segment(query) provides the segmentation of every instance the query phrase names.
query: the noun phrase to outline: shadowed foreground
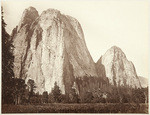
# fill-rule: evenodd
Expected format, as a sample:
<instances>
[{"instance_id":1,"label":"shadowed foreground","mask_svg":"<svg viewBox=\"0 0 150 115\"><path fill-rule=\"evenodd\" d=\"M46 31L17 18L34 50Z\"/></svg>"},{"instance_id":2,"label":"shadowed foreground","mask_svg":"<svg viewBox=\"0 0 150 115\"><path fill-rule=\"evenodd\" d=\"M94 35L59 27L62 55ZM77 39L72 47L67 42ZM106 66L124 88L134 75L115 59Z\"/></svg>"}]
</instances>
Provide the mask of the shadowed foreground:
<instances>
[{"instance_id":1,"label":"shadowed foreground","mask_svg":"<svg viewBox=\"0 0 150 115\"><path fill-rule=\"evenodd\" d=\"M116 104L111 103L107 104L102 104L98 103L94 104L62 104L54 103L56 104L52 104L34 105L3 105L2 108L2 113L148 113L148 105L144 104L138 104L140 105L134 104L130 104L128 103L124 104L120 104L116 103Z\"/></svg>"}]
</instances>

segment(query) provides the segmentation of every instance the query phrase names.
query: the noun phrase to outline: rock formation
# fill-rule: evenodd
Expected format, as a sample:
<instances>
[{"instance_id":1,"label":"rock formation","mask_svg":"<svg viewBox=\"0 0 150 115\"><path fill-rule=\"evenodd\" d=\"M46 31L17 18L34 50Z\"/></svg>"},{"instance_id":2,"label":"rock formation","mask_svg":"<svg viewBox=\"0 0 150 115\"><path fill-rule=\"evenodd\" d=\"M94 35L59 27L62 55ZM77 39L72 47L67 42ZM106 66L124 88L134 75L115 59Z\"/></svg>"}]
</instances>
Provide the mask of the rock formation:
<instances>
[{"instance_id":1,"label":"rock formation","mask_svg":"<svg viewBox=\"0 0 150 115\"><path fill-rule=\"evenodd\" d=\"M85 43L84 36L80 23L76 19L72 17L61 14L60 11L53 9L49 9L45 11L39 16L37 11L34 7L30 7L24 11L21 20L18 25L13 31L12 34L14 47L14 57L15 55L14 64L14 69L15 77L23 78L27 81L29 79L33 79L37 86L37 91L41 93L44 91L52 92L51 91L54 86L54 84L56 81L63 94L70 90L68 89L75 84L76 78L82 78L83 76L94 77L98 77L95 67L95 63L93 61Z\"/></svg>"},{"instance_id":2,"label":"rock formation","mask_svg":"<svg viewBox=\"0 0 150 115\"><path fill-rule=\"evenodd\" d=\"M61 90L63 94L69 92L72 87L79 93L89 91L96 92L100 90L106 89L109 84L109 82L113 85L120 86L124 85L132 87L141 87L139 80L132 62L128 61L125 55L120 48L114 46L106 52L106 54L101 57L99 61L95 64L88 50L84 39L84 35L80 24L75 18L60 13L60 11L53 9L44 10L40 16L34 7L30 7L24 11L21 19L18 25L12 32L11 36L13 41L14 49L14 57L15 55L14 64L14 69L15 77L25 79L27 83L28 79L34 79L37 88L36 89L37 92L41 93L44 91L52 92L51 91L56 81Z\"/></svg>"},{"instance_id":3,"label":"rock formation","mask_svg":"<svg viewBox=\"0 0 150 115\"><path fill-rule=\"evenodd\" d=\"M139 76L140 82L142 87L144 88L148 87L148 79L143 77Z\"/></svg>"},{"instance_id":4,"label":"rock formation","mask_svg":"<svg viewBox=\"0 0 150 115\"><path fill-rule=\"evenodd\" d=\"M100 58L96 64L97 70L98 72L99 70L98 74L102 73L102 76L105 77L105 76L109 79L109 83L112 85L119 86L125 86L135 88L140 88L141 86L139 79L139 77L137 76L135 68L132 62L127 60L126 56L125 55L119 47L113 46Z\"/></svg>"}]
</instances>

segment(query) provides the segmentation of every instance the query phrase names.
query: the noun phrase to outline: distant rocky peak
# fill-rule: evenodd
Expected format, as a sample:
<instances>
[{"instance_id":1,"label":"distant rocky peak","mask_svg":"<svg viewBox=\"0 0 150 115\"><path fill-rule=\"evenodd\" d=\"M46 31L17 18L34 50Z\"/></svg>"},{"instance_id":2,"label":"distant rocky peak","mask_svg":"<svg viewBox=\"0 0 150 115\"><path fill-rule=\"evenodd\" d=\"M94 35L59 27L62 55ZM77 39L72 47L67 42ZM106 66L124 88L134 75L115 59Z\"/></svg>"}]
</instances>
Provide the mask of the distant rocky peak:
<instances>
[{"instance_id":1,"label":"distant rocky peak","mask_svg":"<svg viewBox=\"0 0 150 115\"><path fill-rule=\"evenodd\" d=\"M119 53L117 52L124 54L122 50L120 50L122 49L116 46L112 46L109 50L111 50L115 53Z\"/></svg>"},{"instance_id":2,"label":"distant rocky peak","mask_svg":"<svg viewBox=\"0 0 150 115\"><path fill-rule=\"evenodd\" d=\"M133 88L138 87L136 88L141 88L141 86L138 76L137 76L135 68L132 62L127 59L124 53L119 47L115 46L112 47L108 50L107 51L98 61L96 64L97 70L98 73L99 71L99 76L102 75L100 76L105 76L105 74L102 74L102 73L104 70L105 69L106 77L109 78L109 83L113 84L111 85L120 86L128 86Z\"/></svg>"},{"instance_id":3,"label":"distant rocky peak","mask_svg":"<svg viewBox=\"0 0 150 115\"><path fill-rule=\"evenodd\" d=\"M39 17L40 22L39 22L41 27L45 28L45 30L50 29L52 25L58 25L56 24L60 23L61 17L60 19L61 15L60 11L59 11L55 9L50 9L52 8L48 9L42 12L40 16Z\"/></svg>"},{"instance_id":4,"label":"distant rocky peak","mask_svg":"<svg viewBox=\"0 0 150 115\"><path fill-rule=\"evenodd\" d=\"M53 18L57 18L58 15L60 15L60 11L55 9L50 9L52 8L48 9L42 12L42 15L41 13L40 17L45 20L49 20L51 18L52 19Z\"/></svg>"},{"instance_id":5,"label":"distant rocky peak","mask_svg":"<svg viewBox=\"0 0 150 115\"><path fill-rule=\"evenodd\" d=\"M34 19L38 17L39 15L37 10L33 7L28 7L30 8L25 9L23 13L22 18L29 18Z\"/></svg>"},{"instance_id":6,"label":"distant rocky peak","mask_svg":"<svg viewBox=\"0 0 150 115\"><path fill-rule=\"evenodd\" d=\"M56 9L48 8L50 9L48 9L44 11L43 11L41 15L49 13L50 14L56 14L60 13L60 11Z\"/></svg>"},{"instance_id":7,"label":"distant rocky peak","mask_svg":"<svg viewBox=\"0 0 150 115\"><path fill-rule=\"evenodd\" d=\"M25 25L30 25L34 20L35 22L35 20L39 15L37 10L33 7L28 7L30 8L25 9L23 13L20 21L18 27L17 31L18 31Z\"/></svg>"},{"instance_id":8,"label":"distant rocky peak","mask_svg":"<svg viewBox=\"0 0 150 115\"><path fill-rule=\"evenodd\" d=\"M111 48L107 50L107 51L104 55L104 56L109 55L113 58L113 61L118 60L125 58L126 58L126 56L122 50L118 47L116 46L112 46Z\"/></svg>"}]
</instances>

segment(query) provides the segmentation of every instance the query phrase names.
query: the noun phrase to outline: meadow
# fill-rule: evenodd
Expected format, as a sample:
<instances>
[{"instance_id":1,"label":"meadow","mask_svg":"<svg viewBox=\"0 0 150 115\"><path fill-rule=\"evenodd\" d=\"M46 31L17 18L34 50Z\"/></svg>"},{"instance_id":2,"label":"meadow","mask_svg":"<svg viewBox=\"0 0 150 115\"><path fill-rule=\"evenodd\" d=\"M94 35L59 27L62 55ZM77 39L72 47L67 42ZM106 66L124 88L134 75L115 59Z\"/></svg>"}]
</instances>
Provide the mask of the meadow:
<instances>
[{"instance_id":1,"label":"meadow","mask_svg":"<svg viewBox=\"0 0 150 115\"><path fill-rule=\"evenodd\" d=\"M144 104L127 103L104 103L92 103L78 104L74 104L56 103L48 103L50 104L34 105L29 104L25 105L9 105L7 104L2 106L2 113L147 113L148 115L148 105L143 103Z\"/></svg>"}]
</instances>

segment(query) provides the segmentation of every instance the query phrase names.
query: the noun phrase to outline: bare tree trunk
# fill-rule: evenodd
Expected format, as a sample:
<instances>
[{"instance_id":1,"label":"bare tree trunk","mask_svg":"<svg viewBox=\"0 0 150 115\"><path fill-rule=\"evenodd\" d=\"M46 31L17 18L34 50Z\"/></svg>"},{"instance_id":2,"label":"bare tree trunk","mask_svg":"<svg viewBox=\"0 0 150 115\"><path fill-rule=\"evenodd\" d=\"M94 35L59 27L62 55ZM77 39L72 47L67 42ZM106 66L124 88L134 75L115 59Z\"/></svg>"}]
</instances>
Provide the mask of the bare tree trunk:
<instances>
[{"instance_id":1,"label":"bare tree trunk","mask_svg":"<svg viewBox=\"0 0 150 115\"><path fill-rule=\"evenodd\" d=\"M20 96L18 96L18 104L20 104Z\"/></svg>"},{"instance_id":2,"label":"bare tree trunk","mask_svg":"<svg viewBox=\"0 0 150 115\"><path fill-rule=\"evenodd\" d=\"M17 106L18 104L18 94L17 96Z\"/></svg>"},{"instance_id":3,"label":"bare tree trunk","mask_svg":"<svg viewBox=\"0 0 150 115\"><path fill-rule=\"evenodd\" d=\"M18 97L19 96L15 95L15 100L14 98L15 102L15 105L17 105L18 101Z\"/></svg>"}]
</instances>

